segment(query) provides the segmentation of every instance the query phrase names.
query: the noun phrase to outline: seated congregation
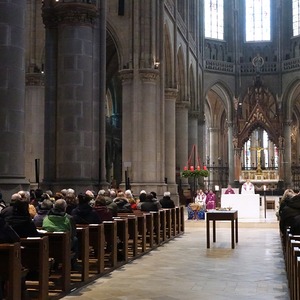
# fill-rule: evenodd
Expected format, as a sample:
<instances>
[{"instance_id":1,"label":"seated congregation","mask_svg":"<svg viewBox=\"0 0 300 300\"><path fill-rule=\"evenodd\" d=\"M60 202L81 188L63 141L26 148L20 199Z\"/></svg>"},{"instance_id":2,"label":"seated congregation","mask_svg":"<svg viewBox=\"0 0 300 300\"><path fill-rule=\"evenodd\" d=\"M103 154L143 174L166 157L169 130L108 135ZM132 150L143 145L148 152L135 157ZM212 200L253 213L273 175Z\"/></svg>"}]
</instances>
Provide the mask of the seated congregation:
<instances>
[{"instance_id":1,"label":"seated congregation","mask_svg":"<svg viewBox=\"0 0 300 300\"><path fill-rule=\"evenodd\" d=\"M46 299L68 294L72 288L81 286L146 253L184 232L184 207L176 207L168 191L159 201L155 192L147 193L142 190L136 198L131 191L101 190L97 193L88 190L83 193L75 194L74 189L65 189L54 194L50 191L44 192L38 189L34 191L21 191L12 195L9 204L0 205L0 259L1 265L8 262L14 250L20 256L20 260L10 260L6 270L0 271L0 299ZM16 288L12 289L12 282Z\"/></svg>"}]
</instances>

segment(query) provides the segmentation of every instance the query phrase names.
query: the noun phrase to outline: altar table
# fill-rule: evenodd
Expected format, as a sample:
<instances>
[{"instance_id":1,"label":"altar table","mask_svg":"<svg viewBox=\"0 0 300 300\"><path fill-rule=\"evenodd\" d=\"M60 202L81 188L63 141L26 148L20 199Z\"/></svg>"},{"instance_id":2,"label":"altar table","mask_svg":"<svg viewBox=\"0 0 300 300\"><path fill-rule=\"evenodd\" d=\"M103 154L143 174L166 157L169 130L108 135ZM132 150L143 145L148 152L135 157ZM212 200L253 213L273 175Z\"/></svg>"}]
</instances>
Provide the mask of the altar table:
<instances>
[{"instance_id":1,"label":"altar table","mask_svg":"<svg viewBox=\"0 0 300 300\"><path fill-rule=\"evenodd\" d=\"M238 210L240 219L248 218L249 219L259 219L260 217L260 195L258 194L223 194L221 197L221 207L224 208L231 207L233 211L234 210Z\"/></svg>"}]
</instances>

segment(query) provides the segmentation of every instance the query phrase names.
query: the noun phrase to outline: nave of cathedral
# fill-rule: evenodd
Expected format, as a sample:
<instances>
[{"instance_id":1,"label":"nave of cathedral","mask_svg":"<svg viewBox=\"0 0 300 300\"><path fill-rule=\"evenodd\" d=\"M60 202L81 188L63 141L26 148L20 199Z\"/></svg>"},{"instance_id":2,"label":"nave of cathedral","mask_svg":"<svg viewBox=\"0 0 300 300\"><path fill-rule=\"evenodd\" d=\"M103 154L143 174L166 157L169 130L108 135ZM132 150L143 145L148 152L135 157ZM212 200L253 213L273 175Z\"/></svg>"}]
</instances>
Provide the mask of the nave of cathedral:
<instances>
[{"instance_id":1,"label":"nave of cathedral","mask_svg":"<svg viewBox=\"0 0 300 300\"><path fill-rule=\"evenodd\" d=\"M217 222L217 242L208 249L206 247L205 221L188 220L185 224L185 234L169 242L134 261L122 267L63 298L67 300L74 300L78 299L87 300L189 300L197 299L206 300L290 300L278 226L274 210L268 210L266 219L262 218L259 222L251 220L240 220L239 225L239 241L235 249L230 248L230 228L226 222Z\"/></svg>"},{"instance_id":2,"label":"nave of cathedral","mask_svg":"<svg viewBox=\"0 0 300 300\"><path fill-rule=\"evenodd\" d=\"M224 188L228 183L238 189L249 177L257 190L280 194L288 187L300 190L300 155L299 144L300 103L299 99L300 41L299 0L249 0L241 1L227 0L164 0L160 1L88 0L21 0L16 3L6 0L0 3L1 47L0 66L1 70L0 85L0 137L3 145L0 150L0 187L5 199L17 191L40 187L57 191L67 186L79 191L106 188L131 188L135 195L141 190L153 190L160 196L169 190L178 204L185 190L193 189L198 185L209 189ZM183 169L192 168L208 169L210 176L196 183L182 176ZM192 149L196 149L196 154L189 160Z\"/></svg>"}]
</instances>

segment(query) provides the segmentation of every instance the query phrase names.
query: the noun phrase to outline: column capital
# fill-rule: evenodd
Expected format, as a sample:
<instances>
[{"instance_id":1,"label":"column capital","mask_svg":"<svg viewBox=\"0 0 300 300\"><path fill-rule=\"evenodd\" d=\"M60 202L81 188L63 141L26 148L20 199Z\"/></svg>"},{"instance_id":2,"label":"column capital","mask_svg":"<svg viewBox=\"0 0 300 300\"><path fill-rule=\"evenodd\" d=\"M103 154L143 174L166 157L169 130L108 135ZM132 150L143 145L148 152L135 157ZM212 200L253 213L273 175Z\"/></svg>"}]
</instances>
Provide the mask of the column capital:
<instances>
[{"instance_id":1,"label":"column capital","mask_svg":"<svg viewBox=\"0 0 300 300\"><path fill-rule=\"evenodd\" d=\"M292 120L284 120L283 122L284 126L291 126L293 122Z\"/></svg>"},{"instance_id":2,"label":"column capital","mask_svg":"<svg viewBox=\"0 0 300 300\"><path fill-rule=\"evenodd\" d=\"M127 83L133 80L133 70L131 69L124 69L119 71L120 77L121 80L123 84L126 83Z\"/></svg>"},{"instance_id":3,"label":"column capital","mask_svg":"<svg viewBox=\"0 0 300 300\"><path fill-rule=\"evenodd\" d=\"M45 84L45 78L44 74L40 73L27 73L25 78L26 80L26 86L44 86Z\"/></svg>"},{"instance_id":4,"label":"column capital","mask_svg":"<svg viewBox=\"0 0 300 300\"><path fill-rule=\"evenodd\" d=\"M232 121L227 121L227 124L228 128L232 128L234 124Z\"/></svg>"},{"instance_id":5,"label":"column capital","mask_svg":"<svg viewBox=\"0 0 300 300\"><path fill-rule=\"evenodd\" d=\"M51 28L57 27L58 24L65 24L82 25L93 26L97 17L98 19L99 13L96 4L88 3L82 0L81 2L77 1L64 3L62 0L57 1L51 0L44 0L42 9L42 13L43 21L46 27Z\"/></svg>"},{"instance_id":6,"label":"column capital","mask_svg":"<svg viewBox=\"0 0 300 300\"><path fill-rule=\"evenodd\" d=\"M190 111L188 112L189 116L189 117L198 119L200 116L200 112L198 111L192 110L194 111Z\"/></svg>"},{"instance_id":7,"label":"column capital","mask_svg":"<svg viewBox=\"0 0 300 300\"><path fill-rule=\"evenodd\" d=\"M190 106L190 102L188 101L180 101L176 102L176 108L182 109L185 108L183 109L188 109Z\"/></svg>"},{"instance_id":8,"label":"column capital","mask_svg":"<svg viewBox=\"0 0 300 300\"><path fill-rule=\"evenodd\" d=\"M219 132L220 130L220 128L218 127L209 127L208 130L210 132Z\"/></svg>"},{"instance_id":9,"label":"column capital","mask_svg":"<svg viewBox=\"0 0 300 300\"><path fill-rule=\"evenodd\" d=\"M140 69L139 71L140 77L143 82L156 82L157 79L159 75L159 71L156 69L146 68L148 69Z\"/></svg>"},{"instance_id":10,"label":"column capital","mask_svg":"<svg viewBox=\"0 0 300 300\"><path fill-rule=\"evenodd\" d=\"M165 88L165 99L168 100L176 100L176 99L178 95L178 89L170 88Z\"/></svg>"}]
</instances>

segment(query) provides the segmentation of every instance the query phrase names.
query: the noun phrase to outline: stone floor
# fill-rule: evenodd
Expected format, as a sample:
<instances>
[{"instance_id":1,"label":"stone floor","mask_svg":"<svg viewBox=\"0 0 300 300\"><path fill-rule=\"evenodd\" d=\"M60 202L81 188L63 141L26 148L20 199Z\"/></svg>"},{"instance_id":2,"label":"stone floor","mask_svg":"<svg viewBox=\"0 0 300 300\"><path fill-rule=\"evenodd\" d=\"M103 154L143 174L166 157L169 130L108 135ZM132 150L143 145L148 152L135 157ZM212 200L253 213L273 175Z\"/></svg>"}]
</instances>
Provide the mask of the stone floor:
<instances>
[{"instance_id":1,"label":"stone floor","mask_svg":"<svg viewBox=\"0 0 300 300\"><path fill-rule=\"evenodd\" d=\"M87 286L75 291L64 299L71 300L79 299L84 300L164 300L190 300L195 299L208 300L271 300L276 299L285 300L289 299L284 263L279 236L278 225L274 210L268 210L266 217L259 220L239 220L239 242L235 249L231 249L230 228L230 222L217 222L217 243L211 243L211 248L207 250L206 245L205 220L197 221L187 220L185 224L185 234L167 243L150 253L95 281Z\"/></svg>"}]
</instances>

